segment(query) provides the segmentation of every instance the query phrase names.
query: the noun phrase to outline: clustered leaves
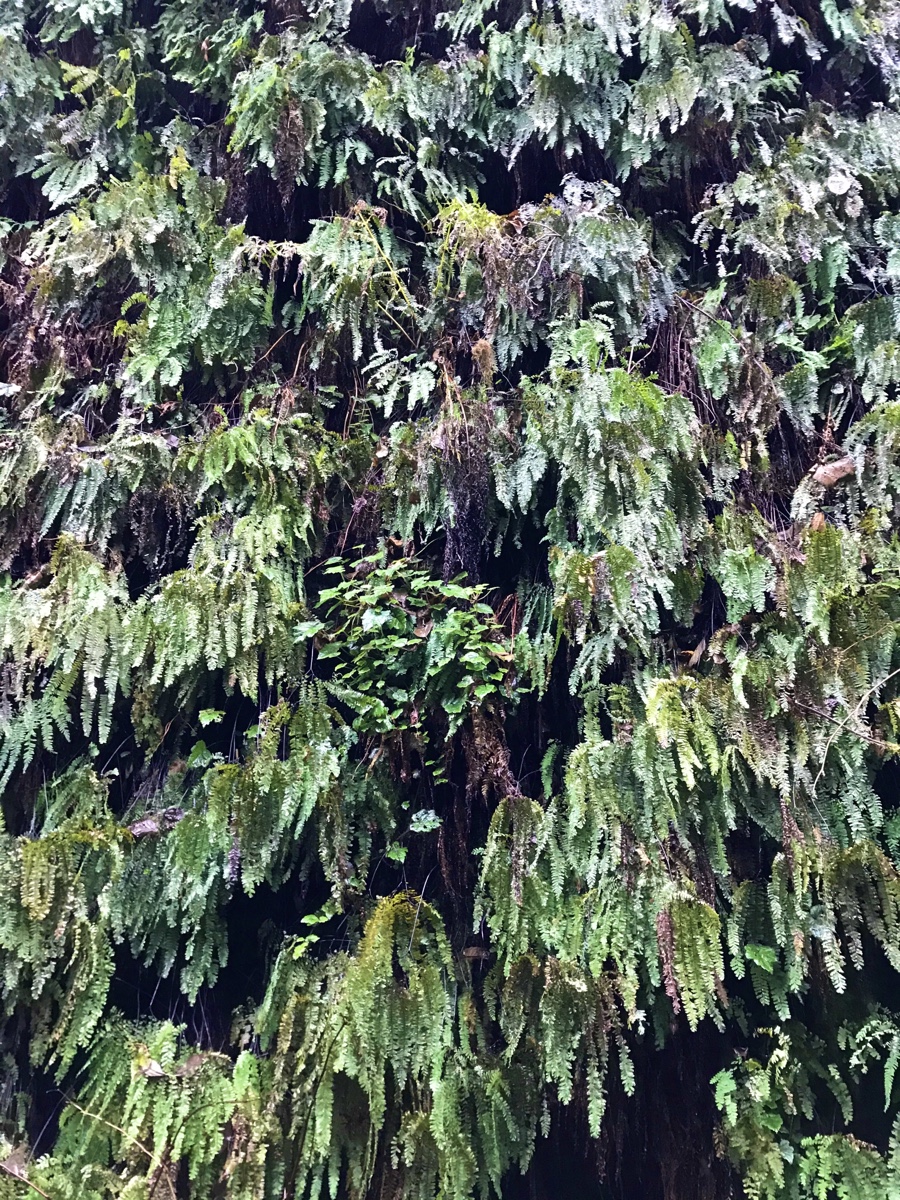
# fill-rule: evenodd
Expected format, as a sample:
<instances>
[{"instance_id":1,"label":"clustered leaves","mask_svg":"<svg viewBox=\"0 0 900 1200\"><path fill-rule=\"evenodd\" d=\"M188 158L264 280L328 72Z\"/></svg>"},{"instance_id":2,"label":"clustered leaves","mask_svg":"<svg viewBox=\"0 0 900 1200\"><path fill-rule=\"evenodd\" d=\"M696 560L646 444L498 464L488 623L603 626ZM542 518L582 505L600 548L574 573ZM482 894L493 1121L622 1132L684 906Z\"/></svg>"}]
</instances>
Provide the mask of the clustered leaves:
<instances>
[{"instance_id":1,"label":"clustered leaves","mask_svg":"<svg viewBox=\"0 0 900 1200\"><path fill-rule=\"evenodd\" d=\"M900 1196L900 809L896 800L900 741L900 11L896 1L608 0L252 1L13 0L0 14L0 1194L78 1200L466 1200L536 1191L547 1146L590 1144L605 1195L673 1200L878 1200Z\"/></svg>"}]
</instances>

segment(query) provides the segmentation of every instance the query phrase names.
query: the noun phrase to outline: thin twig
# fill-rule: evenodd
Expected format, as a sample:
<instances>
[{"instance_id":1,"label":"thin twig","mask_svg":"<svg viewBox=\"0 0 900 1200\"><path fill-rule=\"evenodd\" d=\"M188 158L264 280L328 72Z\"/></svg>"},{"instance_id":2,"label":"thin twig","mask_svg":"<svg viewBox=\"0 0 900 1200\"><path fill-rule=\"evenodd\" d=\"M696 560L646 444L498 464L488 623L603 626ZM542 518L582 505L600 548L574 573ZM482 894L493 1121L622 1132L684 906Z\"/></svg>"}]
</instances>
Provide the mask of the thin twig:
<instances>
[{"instance_id":1,"label":"thin twig","mask_svg":"<svg viewBox=\"0 0 900 1200\"><path fill-rule=\"evenodd\" d=\"M824 773L828 754L837 738L853 719L858 718L862 710L873 694L893 678L900 674L900 668L897 668L875 684L862 695L855 709L841 722L834 722L838 726L827 741L824 750L820 767L812 786L814 792ZM872 740L865 735L857 734L866 740ZM891 744L882 743L887 749Z\"/></svg>"},{"instance_id":2,"label":"thin twig","mask_svg":"<svg viewBox=\"0 0 900 1200\"><path fill-rule=\"evenodd\" d=\"M347 1019L343 1018L329 1045L325 1056L322 1070L316 1078L312 1094L296 1146L296 1151L289 1178L292 1185L299 1171L302 1154L305 1148L305 1142L309 1124L314 1108L320 1086L327 1072L332 1053L340 1036L347 1025ZM315 1047L317 1051L325 1035L324 1028Z\"/></svg>"},{"instance_id":3,"label":"thin twig","mask_svg":"<svg viewBox=\"0 0 900 1200\"><path fill-rule=\"evenodd\" d=\"M24 1184L43 1197L47 1200L52 1200L52 1197L35 1184L29 1180L26 1176L22 1175L8 1167L5 1162L0 1162L0 1168L8 1174L12 1178Z\"/></svg>"},{"instance_id":4,"label":"thin twig","mask_svg":"<svg viewBox=\"0 0 900 1200\"><path fill-rule=\"evenodd\" d=\"M92 1113L78 1105L73 1099L68 1102L78 1111L87 1117L106 1125L126 1137L140 1150L147 1155L150 1160L160 1171L164 1170L165 1163L141 1142L126 1130L98 1114ZM166 1180L173 1200L178 1200L169 1174L165 1171Z\"/></svg>"},{"instance_id":5,"label":"thin twig","mask_svg":"<svg viewBox=\"0 0 900 1200\"><path fill-rule=\"evenodd\" d=\"M433 868L428 872L419 896L409 942L408 953L411 953L415 931L417 926L419 915L424 899L424 892L427 886L428 881L435 868Z\"/></svg>"},{"instance_id":6,"label":"thin twig","mask_svg":"<svg viewBox=\"0 0 900 1200\"><path fill-rule=\"evenodd\" d=\"M850 719L849 717L843 721L818 708L795 701L796 706L802 710L830 722L838 727L835 737L839 736L841 730L847 727ZM884 750L900 750L900 746L895 743L888 742L857 729L852 732L862 740ZM826 754L831 745L830 741L826 749Z\"/></svg>"},{"instance_id":7,"label":"thin twig","mask_svg":"<svg viewBox=\"0 0 900 1200\"><path fill-rule=\"evenodd\" d=\"M393 263L386 253L381 243L370 226L364 212L359 212L363 226L388 268L389 272L405 302L410 312L414 318L418 316L417 309L411 297Z\"/></svg>"},{"instance_id":8,"label":"thin twig","mask_svg":"<svg viewBox=\"0 0 900 1200\"><path fill-rule=\"evenodd\" d=\"M287 329L282 333L256 361L253 365L254 368L266 359L277 347L280 343L293 330Z\"/></svg>"},{"instance_id":9,"label":"thin twig","mask_svg":"<svg viewBox=\"0 0 900 1200\"><path fill-rule=\"evenodd\" d=\"M407 339L414 348L416 348L416 343L412 337L408 332L389 310L377 300L373 299L374 306L384 314L398 329Z\"/></svg>"},{"instance_id":10,"label":"thin twig","mask_svg":"<svg viewBox=\"0 0 900 1200\"><path fill-rule=\"evenodd\" d=\"M741 344L740 340L729 323L719 318L708 312L694 302L689 300L678 292L675 297L681 302L710 321L720 325L727 331L736 343Z\"/></svg>"}]
</instances>

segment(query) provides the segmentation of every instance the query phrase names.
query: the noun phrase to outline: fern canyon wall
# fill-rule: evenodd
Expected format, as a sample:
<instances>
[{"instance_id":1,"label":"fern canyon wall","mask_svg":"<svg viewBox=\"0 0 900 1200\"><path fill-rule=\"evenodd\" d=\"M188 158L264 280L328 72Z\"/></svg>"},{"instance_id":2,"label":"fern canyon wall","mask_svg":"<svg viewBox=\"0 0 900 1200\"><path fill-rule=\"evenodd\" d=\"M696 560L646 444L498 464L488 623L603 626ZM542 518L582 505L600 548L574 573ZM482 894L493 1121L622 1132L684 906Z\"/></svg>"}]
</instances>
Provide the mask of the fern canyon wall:
<instances>
[{"instance_id":1,"label":"fern canyon wall","mask_svg":"<svg viewBox=\"0 0 900 1200\"><path fill-rule=\"evenodd\" d=\"M0 1200L900 1200L900 0L0 0Z\"/></svg>"}]
</instances>

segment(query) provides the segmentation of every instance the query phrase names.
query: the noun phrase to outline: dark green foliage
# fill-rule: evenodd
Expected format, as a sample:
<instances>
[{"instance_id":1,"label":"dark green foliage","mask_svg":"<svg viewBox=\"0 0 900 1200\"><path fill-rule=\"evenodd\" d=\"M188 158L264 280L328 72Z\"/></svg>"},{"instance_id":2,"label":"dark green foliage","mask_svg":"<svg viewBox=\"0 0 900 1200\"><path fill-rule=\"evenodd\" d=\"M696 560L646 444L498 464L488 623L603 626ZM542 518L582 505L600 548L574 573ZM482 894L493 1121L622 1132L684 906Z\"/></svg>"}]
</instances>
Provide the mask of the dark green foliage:
<instances>
[{"instance_id":1,"label":"dark green foliage","mask_svg":"<svg viewBox=\"0 0 900 1200\"><path fill-rule=\"evenodd\" d=\"M635 0L433 0L237 0L6 0L0 25L0 1200L436 1200L568 1194L563 1159L580 1200L879 1200L900 1197L900 774L900 9L895 0Z\"/></svg>"}]
</instances>

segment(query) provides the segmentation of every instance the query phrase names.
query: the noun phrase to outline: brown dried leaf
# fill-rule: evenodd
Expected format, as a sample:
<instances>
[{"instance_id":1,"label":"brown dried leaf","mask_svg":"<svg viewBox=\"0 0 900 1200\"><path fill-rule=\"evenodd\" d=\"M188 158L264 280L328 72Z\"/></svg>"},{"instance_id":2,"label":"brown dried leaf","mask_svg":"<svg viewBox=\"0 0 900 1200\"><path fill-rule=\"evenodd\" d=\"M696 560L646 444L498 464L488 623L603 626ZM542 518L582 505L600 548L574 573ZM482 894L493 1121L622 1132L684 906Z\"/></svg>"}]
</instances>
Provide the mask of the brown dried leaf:
<instances>
[{"instance_id":1,"label":"brown dried leaf","mask_svg":"<svg viewBox=\"0 0 900 1200\"><path fill-rule=\"evenodd\" d=\"M707 643L704 637L698 644L692 652L688 662L688 667L692 668L698 665L706 649Z\"/></svg>"},{"instance_id":2,"label":"brown dried leaf","mask_svg":"<svg viewBox=\"0 0 900 1200\"><path fill-rule=\"evenodd\" d=\"M855 464L852 456L847 455L834 462L819 465L813 473L814 480L825 488L831 487L845 477L854 473L855 469Z\"/></svg>"}]
</instances>

